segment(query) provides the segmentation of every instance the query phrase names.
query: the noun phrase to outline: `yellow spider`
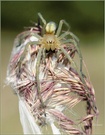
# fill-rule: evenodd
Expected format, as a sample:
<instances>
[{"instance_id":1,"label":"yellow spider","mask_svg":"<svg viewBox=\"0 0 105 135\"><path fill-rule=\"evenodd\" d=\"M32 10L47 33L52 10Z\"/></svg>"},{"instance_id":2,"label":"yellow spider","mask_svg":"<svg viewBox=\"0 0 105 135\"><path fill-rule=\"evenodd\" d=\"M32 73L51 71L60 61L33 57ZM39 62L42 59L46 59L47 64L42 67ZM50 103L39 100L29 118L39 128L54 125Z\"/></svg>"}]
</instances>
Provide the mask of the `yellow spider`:
<instances>
[{"instance_id":1,"label":"yellow spider","mask_svg":"<svg viewBox=\"0 0 105 135\"><path fill-rule=\"evenodd\" d=\"M42 28L42 32L41 35L34 32L31 33L32 35L38 39L38 40L35 41L36 46L37 44L40 45L40 48L37 55L36 70L36 74L37 90L38 94L40 102L41 102L42 107L46 107L45 106L42 100L40 92L40 88L39 71L40 63L42 54L45 54L47 49L47 51L53 51L57 49L61 50L61 51L65 56L68 60L69 62L73 64L76 69L76 65L75 63L67 52L63 47L62 45L69 43L75 44L73 45L75 46L80 57L80 67L81 77L84 82L82 75L82 56L80 51L78 45L79 40L78 39L73 33L69 31L69 27L68 23L64 20L60 20L58 27L59 28L57 28L55 23L53 22L46 23L46 21L40 13L38 13L39 18L40 18L43 23L44 24ZM62 34L61 35L62 29L63 24L65 24L68 28L68 30ZM25 48L24 52L25 52L27 48ZM70 38L67 37L70 36ZM27 45L29 45L28 43Z\"/></svg>"}]
</instances>

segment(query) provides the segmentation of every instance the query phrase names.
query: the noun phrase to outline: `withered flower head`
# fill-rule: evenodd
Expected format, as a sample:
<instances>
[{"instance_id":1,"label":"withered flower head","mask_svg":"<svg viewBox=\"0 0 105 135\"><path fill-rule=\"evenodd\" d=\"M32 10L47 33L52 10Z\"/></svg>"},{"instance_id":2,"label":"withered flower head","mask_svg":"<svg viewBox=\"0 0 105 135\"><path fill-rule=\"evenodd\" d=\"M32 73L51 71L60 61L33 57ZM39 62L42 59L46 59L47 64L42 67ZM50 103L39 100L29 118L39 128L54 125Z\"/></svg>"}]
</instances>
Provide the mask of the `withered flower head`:
<instances>
[{"instance_id":1,"label":"withered flower head","mask_svg":"<svg viewBox=\"0 0 105 135\"><path fill-rule=\"evenodd\" d=\"M56 28L54 23L50 22L47 26L47 24L39 12L39 16L46 26L46 28L41 26L38 22L38 26L32 27L18 35L15 40L14 45L7 72L7 81L12 87L15 91L19 98L19 105L21 122L23 127L24 133L43 134L39 127L46 127L46 125L50 125L52 130L52 134L64 134L62 133L71 134L81 134L92 135L92 123L94 116L97 116L98 112L95 102L95 95L93 87L90 82L88 78L84 74L82 70L83 62L82 55L79 48L78 43L76 36L72 33L68 31L60 35L61 30L62 22L68 26L66 22L61 20L56 33ZM80 103L82 108L77 108L84 112L80 117L77 112L73 111ZM77 63L75 61L76 54L80 60L80 64L78 67ZM70 36L69 39L65 36ZM84 107L81 103L85 104ZM43 31L47 31L44 33L43 35ZM80 69L78 68L80 66Z\"/></svg>"}]
</instances>

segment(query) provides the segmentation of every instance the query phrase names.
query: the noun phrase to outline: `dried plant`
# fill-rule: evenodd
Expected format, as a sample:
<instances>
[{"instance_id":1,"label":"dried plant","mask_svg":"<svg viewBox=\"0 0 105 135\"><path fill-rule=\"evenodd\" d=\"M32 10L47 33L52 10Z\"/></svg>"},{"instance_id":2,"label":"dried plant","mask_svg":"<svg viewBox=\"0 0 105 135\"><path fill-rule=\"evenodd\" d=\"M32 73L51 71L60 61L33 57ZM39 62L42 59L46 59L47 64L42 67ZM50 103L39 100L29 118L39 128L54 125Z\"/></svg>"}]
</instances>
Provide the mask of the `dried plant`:
<instances>
[{"instance_id":1,"label":"dried plant","mask_svg":"<svg viewBox=\"0 0 105 135\"><path fill-rule=\"evenodd\" d=\"M24 132L24 133L42 134L42 130L40 128L46 127L46 125L50 125L52 130L52 134L81 134L92 135L92 122L94 117L98 115L98 112L95 101L95 95L93 87L90 82L88 78L84 74L82 70L83 62L82 55L81 53L75 37L73 33L69 32L71 36L69 40L66 38L65 31L61 36L63 41L62 44L62 48L57 46L53 49L45 44L44 47L41 46L45 40L44 36L41 38L43 32L45 29L48 33L53 28L51 23L49 28L43 29L48 25L44 22L44 28L39 23L34 25L36 27L30 27L25 31L18 35L15 40L14 45L7 72L7 81L12 87L15 91L19 98L19 103L20 117ZM80 108L85 112L84 117L83 115L79 117L79 115L75 116L71 111L75 110L75 107L81 103L85 103L85 106ZM75 62L75 58L76 54L80 60L80 65ZM39 13L39 16L43 22L45 21ZM59 37L57 37L56 44L59 42ZM64 24L68 25L65 21ZM54 38L51 39L51 43ZM41 50L45 50L42 53ZM78 66L80 66L79 70ZM72 114L74 117L73 119Z\"/></svg>"}]
</instances>

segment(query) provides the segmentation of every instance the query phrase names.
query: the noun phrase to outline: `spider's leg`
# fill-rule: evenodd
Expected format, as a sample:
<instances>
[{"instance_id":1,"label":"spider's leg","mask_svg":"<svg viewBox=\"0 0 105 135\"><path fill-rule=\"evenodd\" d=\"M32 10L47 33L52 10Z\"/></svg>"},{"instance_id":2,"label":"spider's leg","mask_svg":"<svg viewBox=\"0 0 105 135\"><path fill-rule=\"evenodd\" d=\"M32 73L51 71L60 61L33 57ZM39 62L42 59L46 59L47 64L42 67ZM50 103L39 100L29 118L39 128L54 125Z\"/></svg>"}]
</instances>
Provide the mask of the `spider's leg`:
<instances>
[{"instance_id":1,"label":"spider's leg","mask_svg":"<svg viewBox=\"0 0 105 135\"><path fill-rule=\"evenodd\" d=\"M82 75L83 77L84 75L82 71L83 63L83 59L81 51L79 47L79 42L77 45L77 42L75 40L73 41L76 48L78 52L80 60L80 71Z\"/></svg>"},{"instance_id":2,"label":"spider's leg","mask_svg":"<svg viewBox=\"0 0 105 135\"><path fill-rule=\"evenodd\" d=\"M41 14L42 13L38 13L39 18L41 19L44 25L46 25L46 21Z\"/></svg>"},{"instance_id":3,"label":"spider's leg","mask_svg":"<svg viewBox=\"0 0 105 135\"><path fill-rule=\"evenodd\" d=\"M64 20L60 20L58 28L56 33L57 37L60 35L62 28L63 24L65 24L68 28L69 31L70 27L68 23Z\"/></svg>"},{"instance_id":4,"label":"spider's leg","mask_svg":"<svg viewBox=\"0 0 105 135\"><path fill-rule=\"evenodd\" d=\"M39 74L40 70L39 72L40 66L41 56L43 48L42 46L39 50L37 57L36 68L36 77L37 85L37 89L38 97L41 103L41 105L44 109L45 106L41 96L40 89L40 83Z\"/></svg>"},{"instance_id":5,"label":"spider's leg","mask_svg":"<svg viewBox=\"0 0 105 135\"><path fill-rule=\"evenodd\" d=\"M59 39L62 40L64 39L62 38L64 38L68 35L69 35L74 39L69 39L65 40L62 42L63 44L66 43L71 43L69 42L73 43L77 50L79 55L80 61L80 72L78 72L83 83L84 84L86 84L85 80L84 75L82 71L82 68L83 60L81 51L79 47L79 39L71 32L66 32L60 36ZM65 55L68 59L68 60L74 64L74 62L70 57L66 51L61 45L60 48ZM87 85L85 85L86 96L90 101L91 99L92 98L90 92L89 94ZM96 105L93 99L93 104L91 101L91 106L94 112L96 112L98 115L98 109L97 111ZM75 64L74 66L76 67Z\"/></svg>"},{"instance_id":6,"label":"spider's leg","mask_svg":"<svg viewBox=\"0 0 105 135\"><path fill-rule=\"evenodd\" d=\"M78 42L79 42L79 38L73 33L69 31L70 32L68 32L70 36Z\"/></svg>"},{"instance_id":7,"label":"spider's leg","mask_svg":"<svg viewBox=\"0 0 105 135\"><path fill-rule=\"evenodd\" d=\"M69 39L65 40L62 40L61 43L63 44L70 43L74 43L73 40L74 39Z\"/></svg>"},{"instance_id":8,"label":"spider's leg","mask_svg":"<svg viewBox=\"0 0 105 135\"><path fill-rule=\"evenodd\" d=\"M62 52L63 52L65 56L69 61L71 63L72 63L75 69L78 70L78 68L76 64L67 52L61 45L60 48ZM78 72L78 74L79 74L81 79L84 84L85 84L84 76L83 76L82 72Z\"/></svg>"},{"instance_id":9,"label":"spider's leg","mask_svg":"<svg viewBox=\"0 0 105 135\"><path fill-rule=\"evenodd\" d=\"M67 57L69 61L71 64L72 62L76 70L77 67L75 63L72 59L68 54L65 49L61 46L60 47L61 51L63 52L66 57L66 59ZM88 89L87 85L85 85L86 90L85 88L86 96L89 100L91 100L92 96L91 95L88 91ZM93 102L92 103L91 101L91 106L94 112L96 112L97 112L97 114L99 113L97 111L96 104L93 99ZM84 85L85 84L86 84L86 83L82 73L80 71L79 73L80 77Z\"/></svg>"},{"instance_id":10,"label":"spider's leg","mask_svg":"<svg viewBox=\"0 0 105 135\"><path fill-rule=\"evenodd\" d=\"M61 55L61 50L58 50L57 53L57 58L58 60L60 53Z\"/></svg>"},{"instance_id":11,"label":"spider's leg","mask_svg":"<svg viewBox=\"0 0 105 135\"><path fill-rule=\"evenodd\" d=\"M74 39L68 39L64 41L61 42L64 43L69 43L69 42L73 43L76 48L79 55L80 61L80 71L83 76L82 69L83 60L82 56L79 46L79 40L77 36L76 36L71 32L66 32L62 34L59 38L61 40L67 36L68 35L69 35Z\"/></svg>"},{"instance_id":12,"label":"spider's leg","mask_svg":"<svg viewBox=\"0 0 105 135\"><path fill-rule=\"evenodd\" d=\"M82 58L82 55L79 47L77 43L74 39L68 39L68 40L66 40L64 42L62 42L64 44L64 43L73 43L77 50L77 51L79 55L79 58L80 58L80 72L78 72L82 81L85 84L84 76L86 76L83 74L82 67L83 66L83 58ZM71 59L72 61L71 62L74 64L74 62L71 57ZM68 57L66 55L69 55L67 54L67 51L65 56ZM63 48L63 49L65 49ZM77 68L77 67L75 66ZM63 50L62 50L63 51ZM69 57L70 57L70 56ZM73 61L73 62L72 61Z\"/></svg>"},{"instance_id":13,"label":"spider's leg","mask_svg":"<svg viewBox=\"0 0 105 135\"><path fill-rule=\"evenodd\" d=\"M34 41L35 42L30 42L26 44L24 49L21 55L17 64L19 73L19 77L20 76L21 70L21 66L26 63L26 62L28 59L28 58L27 56L26 58L28 51L31 56L29 49L29 46L31 46L31 44L38 44L38 42Z\"/></svg>"},{"instance_id":14,"label":"spider's leg","mask_svg":"<svg viewBox=\"0 0 105 135\"><path fill-rule=\"evenodd\" d=\"M76 64L73 60L69 55L65 49L61 46L60 47L61 51L63 52L65 56L69 61L69 62L73 64L74 68L77 69L77 65Z\"/></svg>"},{"instance_id":15,"label":"spider's leg","mask_svg":"<svg viewBox=\"0 0 105 135\"><path fill-rule=\"evenodd\" d=\"M78 42L79 42L79 41L78 37L71 32L69 31L66 32L62 34L58 37L59 39L60 40L64 38L69 35Z\"/></svg>"},{"instance_id":16,"label":"spider's leg","mask_svg":"<svg viewBox=\"0 0 105 135\"><path fill-rule=\"evenodd\" d=\"M43 62L46 63L45 58L46 57L45 48L43 48Z\"/></svg>"},{"instance_id":17,"label":"spider's leg","mask_svg":"<svg viewBox=\"0 0 105 135\"><path fill-rule=\"evenodd\" d=\"M46 21L41 14L42 13L38 13L38 17L40 18L44 25L43 24L42 33L40 34L44 35L45 31Z\"/></svg>"}]
</instances>

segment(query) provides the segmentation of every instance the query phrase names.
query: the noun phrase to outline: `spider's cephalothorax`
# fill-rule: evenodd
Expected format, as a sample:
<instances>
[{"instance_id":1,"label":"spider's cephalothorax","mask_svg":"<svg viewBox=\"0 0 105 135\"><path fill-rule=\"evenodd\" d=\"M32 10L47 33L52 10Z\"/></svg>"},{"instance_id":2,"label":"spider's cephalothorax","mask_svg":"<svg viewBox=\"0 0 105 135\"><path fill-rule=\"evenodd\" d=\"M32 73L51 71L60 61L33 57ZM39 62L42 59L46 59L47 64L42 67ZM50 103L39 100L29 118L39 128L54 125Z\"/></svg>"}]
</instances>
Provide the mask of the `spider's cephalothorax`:
<instances>
[{"instance_id":1,"label":"spider's cephalothorax","mask_svg":"<svg viewBox=\"0 0 105 135\"><path fill-rule=\"evenodd\" d=\"M47 23L47 24L45 28L45 32L46 32L43 36L43 37L40 42L40 43L43 47L44 48L48 51L51 50L53 51L54 50L57 48L59 48L60 42L56 35L55 34L56 28L56 24L54 22L51 22Z\"/></svg>"}]
</instances>

